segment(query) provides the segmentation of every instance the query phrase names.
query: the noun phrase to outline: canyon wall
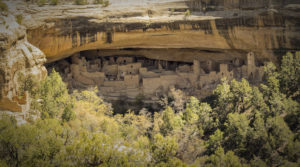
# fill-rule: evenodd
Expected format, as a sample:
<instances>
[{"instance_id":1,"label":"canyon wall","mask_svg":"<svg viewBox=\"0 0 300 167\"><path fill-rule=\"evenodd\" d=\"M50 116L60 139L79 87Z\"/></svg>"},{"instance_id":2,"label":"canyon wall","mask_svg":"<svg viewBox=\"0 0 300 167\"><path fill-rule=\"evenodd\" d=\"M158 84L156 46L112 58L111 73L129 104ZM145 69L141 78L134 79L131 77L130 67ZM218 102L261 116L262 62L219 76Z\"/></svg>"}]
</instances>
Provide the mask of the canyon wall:
<instances>
[{"instance_id":1,"label":"canyon wall","mask_svg":"<svg viewBox=\"0 0 300 167\"><path fill-rule=\"evenodd\" d=\"M0 111L6 111L19 112L14 115L18 115L24 118L26 113L30 107L30 101L28 91L24 84L25 80L38 82L45 78L47 74L47 69L43 66L46 61L46 58L43 52L28 42L26 35L25 27L18 24L15 19L15 16L10 14L6 14L6 16L2 15L0 17L0 31L1 29L0 38L0 105Z\"/></svg>"},{"instance_id":2,"label":"canyon wall","mask_svg":"<svg viewBox=\"0 0 300 167\"><path fill-rule=\"evenodd\" d=\"M68 6L56 9L47 9L48 15L53 14L55 15L42 20L43 24L40 26L28 26L29 41L44 51L47 56L49 62L57 60L71 55L82 50L99 49L154 48L175 48L179 49L192 48L203 52L203 56L207 55L206 51L215 52L216 57L218 54L228 57L234 56L234 52L243 52L255 51L259 58L275 60L274 53L280 52L284 53L287 50L297 50L300 42L299 27L299 4L293 5L287 3L287 1L252 1L240 0L230 1L226 0L212 1L205 0L195 1L167 1L165 0L159 3L149 4L145 6L132 5L130 8L126 7L122 7L112 3L109 7L105 8L98 6L86 6L69 8ZM203 11L201 6L196 6L198 4L204 5L212 9ZM164 59L172 59L171 55L165 55ZM180 61L191 61L182 56ZM42 9L37 9L36 14L41 15L37 13ZM291 3L296 3L296 1L288 1ZM200 12L193 9L201 9Z\"/></svg>"}]
</instances>

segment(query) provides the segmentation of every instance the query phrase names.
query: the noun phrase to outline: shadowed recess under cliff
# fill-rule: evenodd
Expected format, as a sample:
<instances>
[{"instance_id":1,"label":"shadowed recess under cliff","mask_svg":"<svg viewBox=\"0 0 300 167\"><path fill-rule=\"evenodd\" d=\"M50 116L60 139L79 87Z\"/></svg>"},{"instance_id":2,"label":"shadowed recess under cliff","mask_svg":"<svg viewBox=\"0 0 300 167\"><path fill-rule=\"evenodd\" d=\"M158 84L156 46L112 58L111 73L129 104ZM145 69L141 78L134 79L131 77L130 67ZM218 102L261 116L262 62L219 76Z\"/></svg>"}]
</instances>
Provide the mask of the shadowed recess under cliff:
<instances>
[{"instance_id":1,"label":"shadowed recess under cliff","mask_svg":"<svg viewBox=\"0 0 300 167\"><path fill-rule=\"evenodd\" d=\"M109 13L104 13L100 16L65 16L58 18L45 19L45 24L50 26L43 26L28 30L29 37L28 38L30 42L42 49L47 56L49 62L66 57L83 50L98 49L142 48L201 48L207 50L235 50L256 51L259 56L272 59L273 52L280 49L289 50L296 50L299 45L299 12L290 9L288 5L284 6L277 5L289 3L278 1L270 2L264 1L255 3L258 7L243 8L251 4L247 1L232 1L239 4L236 8L235 4L232 8L226 8L227 1L199 1L201 5L205 4L214 5L218 8L209 11L191 12L190 16L184 12L196 5L189 5L182 11L170 10L172 7L164 7L164 3L159 3L151 7L151 13L148 8L138 10L133 7L121 12L119 11L111 11L113 7L106 9ZM121 17L113 17L115 13ZM163 7L157 7L161 4ZM191 2L187 0L187 4Z\"/></svg>"}]
</instances>

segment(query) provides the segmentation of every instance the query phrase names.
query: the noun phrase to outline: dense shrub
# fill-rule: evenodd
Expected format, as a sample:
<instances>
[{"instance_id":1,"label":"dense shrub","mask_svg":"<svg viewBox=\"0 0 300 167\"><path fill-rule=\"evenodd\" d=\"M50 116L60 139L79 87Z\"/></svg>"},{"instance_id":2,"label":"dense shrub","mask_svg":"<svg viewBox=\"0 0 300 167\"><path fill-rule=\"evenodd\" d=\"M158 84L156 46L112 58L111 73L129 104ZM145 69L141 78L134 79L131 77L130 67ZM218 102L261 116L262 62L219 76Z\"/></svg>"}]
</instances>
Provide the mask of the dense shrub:
<instances>
[{"instance_id":1,"label":"dense shrub","mask_svg":"<svg viewBox=\"0 0 300 167\"><path fill-rule=\"evenodd\" d=\"M1 11L8 11L8 6L3 2L1 1L3 0L0 0L0 7Z\"/></svg>"},{"instance_id":2,"label":"dense shrub","mask_svg":"<svg viewBox=\"0 0 300 167\"><path fill-rule=\"evenodd\" d=\"M37 2L38 6L44 6L45 5L47 1L45 0L38 0Z\"/></svg>"},{"instance_id":3,"label":"dense shrub","mask_svg":"<svg viewBox=\"0 0 300 167\"><path fill-rule=\"evenodd\" d=\"M94 4L101 4L103 7L107 7L109 4L109 0L94 0Z\"/></svg>"},{"instance_id":4,"label":"dense shrub","mask_svg":"<svg viewBox=\"0 0 300 167\"><path fill-rule=\"evenodd\" d=\"M77 5L84 5L88 4L87 0L76 0L73 2Z\"/></svg>"},{"instance_id":5,"label":"dense shrub","mask_svg":"<svg viewBox=\"0 0 300 167\"><path fill-rule=\"evenodd\" d=\"M101 5L104 7L110 6L109 5L109 1L107 0L105 0L103 4Z\"/></svg>"},{"instance_id":6,"label":"dense shrub","mask_svg":"<svg viewBox=\"0 0 300 167\"><path fill-rule=\"evenodd\" d=\"M94 4L103 4L104 0L94 0Z\"/></svg>"},{"instance_id":7,"label":"dense shrub","mask_svg":"<svg viewBox=\"0 0 300 167\"><path fill-rule=\"evenodd\" d=\"M186 10L185 15L186 16L190 16L191 14L190 10L188 10L190 9Z\"/></svg>"},{"instance_id":8,"label":"dense shrub","mask_svg":"<svg viewBox=\"0 0 300 167\"><path fill-rule=\"evenodd\" d=\"M32 104L32 107L39 112L39 113L43 119L48 118L60 118L64 115L64 119L69 119L70 113L64 113L66 112L70 112L70 107L72 103L71 98L69 94L66 86L59 74L54 70L53 70L51 74L41 83L39 87L36 91L33 98L35 99Z\"/></svg>"},{"instance_id":9,"label":"dense shrub","mask_svg":"<svg viewBox=\"0 0 300 167\"><path fill-rule=\"evenodd\" d=\"M22 24L23 19L23 15L19 14L15 16L16 20L18 24Z\"/></svg>"},{"instance_id":10,"label":"dense shrub","mask_svg":"<svg viewBox=\"0 0 300 167\"><path fill-rule=\"evenodd\" d=\"M58 5L59 1L60 0L50 0L50 5Z\"/></svg>"}]
</instances>

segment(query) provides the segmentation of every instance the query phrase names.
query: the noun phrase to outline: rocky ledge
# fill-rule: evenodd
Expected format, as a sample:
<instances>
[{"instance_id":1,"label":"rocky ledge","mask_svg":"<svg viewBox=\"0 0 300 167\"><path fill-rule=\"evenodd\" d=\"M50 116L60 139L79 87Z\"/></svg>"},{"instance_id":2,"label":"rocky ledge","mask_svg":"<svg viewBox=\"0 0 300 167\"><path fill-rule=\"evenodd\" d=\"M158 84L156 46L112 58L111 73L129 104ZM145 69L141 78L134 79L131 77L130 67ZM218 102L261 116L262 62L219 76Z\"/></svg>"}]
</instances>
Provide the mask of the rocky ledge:
<instances>
[{"instance_id":1,"label":"rocky ledge","mask_svg":"<svg viewBox=\"0 0 300 167\"><path fill-rule=\"evenodd\" d=\"M190 48L202 50L204 55L209 51L217 52L224 57L231 57L233 52L244 52L254 51L261 58L274 59L274 53L282 51L299 49L300 37L299 33L300 3L294 0L285 1L281 0L271 1L264 0L255 2L248 0L244 1L238 0L191 0L185 1L179 0L163 0L159 1L155 0L133 0L129 1L119 0L111 0L109 7L103 7L100 5L83 5L63 4L56 6L52 6L48 5L41 7L12 2L11 6L16 6L17 11L21 11L24 16L23 24L27 27L28 39L31 43L41 49L47 56L49 62L57 60L71 55L79 51L95 49L146 48Z\"/></svg>"}]
</instances>

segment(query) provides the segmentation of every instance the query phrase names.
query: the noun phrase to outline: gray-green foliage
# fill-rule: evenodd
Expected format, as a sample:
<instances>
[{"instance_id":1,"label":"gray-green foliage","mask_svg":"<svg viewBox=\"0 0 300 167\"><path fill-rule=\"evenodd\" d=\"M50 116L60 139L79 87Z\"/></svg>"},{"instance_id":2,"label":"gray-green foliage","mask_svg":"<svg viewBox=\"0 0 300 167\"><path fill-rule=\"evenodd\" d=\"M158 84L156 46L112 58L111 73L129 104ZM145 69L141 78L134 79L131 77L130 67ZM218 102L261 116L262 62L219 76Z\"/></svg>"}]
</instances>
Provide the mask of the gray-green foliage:
<instances>
[{"instance_id":1,"label":"gray-green foliage","mask_svg":"<svg viewBox=\"0 0 300 167\"><path fill-rule=\"evenodd\" d=\"M210 154L212 153L218 148L222 146L223 138L223 132L218 129L213 133L215 134L210 135L209 138L206 143L207 152Z\"/></svg>"},{"instance_id":2,"label":"gray-green foliage","mask_svg":"<svg viewBox=\"0 0 300 167\"><path fill-rule=\"evenodd\" d=\"M7 116L2 116L1 122L0 139L1 148L0 155L1 159L5 160L8 166L54 166L55 155L58 153L63 145L63 137L61 137L63 130L58 120L48 120L38 121L33 124L26 124L19 126L17 126L15 121L11 118Z\"/></svg>"},{"instance_id":3,"label":"gray-green foliage","mask_svg":"<svg viewBox=\"0 0 300 167\"><path fill-rule=\"evenodd\" d=\"M0 0L0 7L1 11L8 11L8 5L7 7L6 3L2 2L2 0Z\"/></svg>"},{"instance_id":4,"label":"gray-green foliage","mask_svg":"<svg viewBox=\"0 0 300 167\"><path fill-rule=\"evenodd\" d=\"M155 163L166 163L171 160L171 158L175 156L176 153L178 148L178 144L177 144L175 139L171 137L164 137L160 134L156 134L154 137L153 141L152 150L153 154L152 154L155 161Z\"/></svg>"},{"instance_id":5,"label":"gray-green foliage","mask_svg":"<svg viewBox=\"0 0 300 167\"><path fill-rule=\"evenodd\" d=\"M57 118L61 117L62 113L67 110L69 110L65 108L69 107L71 102L72 102L70 97L66 86L59 74L55 71L53 70L51 74L43 81L41 83L34 97L34 100L32 104L34 109L38 110L41 115L42 118Z\"/></svg>"},{"instance_id":6,"label":"gray-green foliage","mask_svg":"<svg viewBox=\"0 0 300 167\"><path fill-rule=\"evenodd\" d=\"M250 130L249 124L250 122L248 118L247 117L246 113L241 114L237 113L230 113L228 115L226 123L224 124L226 128L225 133L226 131L226 141L228 142L226 145L227 148L229 148L237 153L242 154L245 152L247 152L246 145L248 141L247 138L248 131Z\"/></svg>"},{"instance_id":7,"label":"gray-green foliage","mask_svg":"<svg viewBox=\"0 0 300 167\"><path fill-rule=\"evenodd\" d=\"M224 149L222 147L218 147L215 152L215 153L210 156L207 161L205 166L212 167L225 167L223 166L230 167L240 167L247 166L242 163L241 162L239 157L234 154L234 152L230 151L226 152L226 154L224 153Z\"/></svg>"},{"instance_id":8,"label":"gray-green foliage","mask_svg":"<svg viewBox=\"0 0 300 167\"><path fill-rule=\"evenodd\" d=\"M23 15L19 14L15 16L16 20L18 24L22 24L23 19Z\"/></svg>"},{"instance_id":9,"label":"gray-green foliage","mask_svg":"<svg viewBox=\"0 0 300 167\"><path fill-rule=\"evenodd\" d=\"M39 6L44 6L45 5L47 1L45 0L37 0L38 7Z\"/></svg>"},{"instance_id":10,"label":"gray-green foliage","mask_svg":"<svg viewBox=\"0 0 300 167\"><path fill-rule=\"evenodd\" d=\"M59 4L59 0L50 0L50 5L58 5Z\"/></svg>"},{"instance_id":11,"label":"gray-green foliage","mask_svg":"<svg viewBox=\"0 0 300 167\"><path fill-rule=\"evenodd\" d=\"M180 128L182 124L182 122L181 117L174 113L173 109L171 107L167 107L166 109L162 111L162 120L163 122L160 128L161 133L166 136L167 135L178 128Z\"/></svg>"},{"instance_id":12,"label":"gray-green foliage","mask_svg":"<svg viewBox=\"0 0 300 167\"><path fill-rule=\"evenodd\" d=\"M94 4L101 4L103 8L104 7L107 7L109 4L109 0L94 0Z\"/></svg>"},{"instance_id":13,"label":"gray-green foliage","mask_svg":"<svg viewBox=\"0 0 300 167\"><path fill-rule=\"evenodd\" d=\"M35 92L36 86L37 88L38 83L34 81L34 77L32 75L24 76L23 72L22 74L21 72L18 76L18 81L20 85L19 88L18 93L19 91L19 96L20 98L24 97L26 91L27 92L31 94L34 94Z\"/></svg>"},{"instance_id":14,"label":"gray-green foliage","mask_svg":"<svg viewBox=\"0 0 300 167\"><path fill-rule=\"evenodd\" d=\"M298 99L299 101L300 93L300 52L296 52L295 54L288 52L282 59L279 75L281 88L284 93L289 97L299 98Z\"/></svg>"},{"instance_id":15,"label":"gray-green foliage","mask_svg":"<svg viewBox=\"0 0 300 167\"><path fill-rule=\"evenodd\" d=\"M77 5L84 5L88 4L87 0L74 0L74 3Z\"/></svg>"}]
</instances>

